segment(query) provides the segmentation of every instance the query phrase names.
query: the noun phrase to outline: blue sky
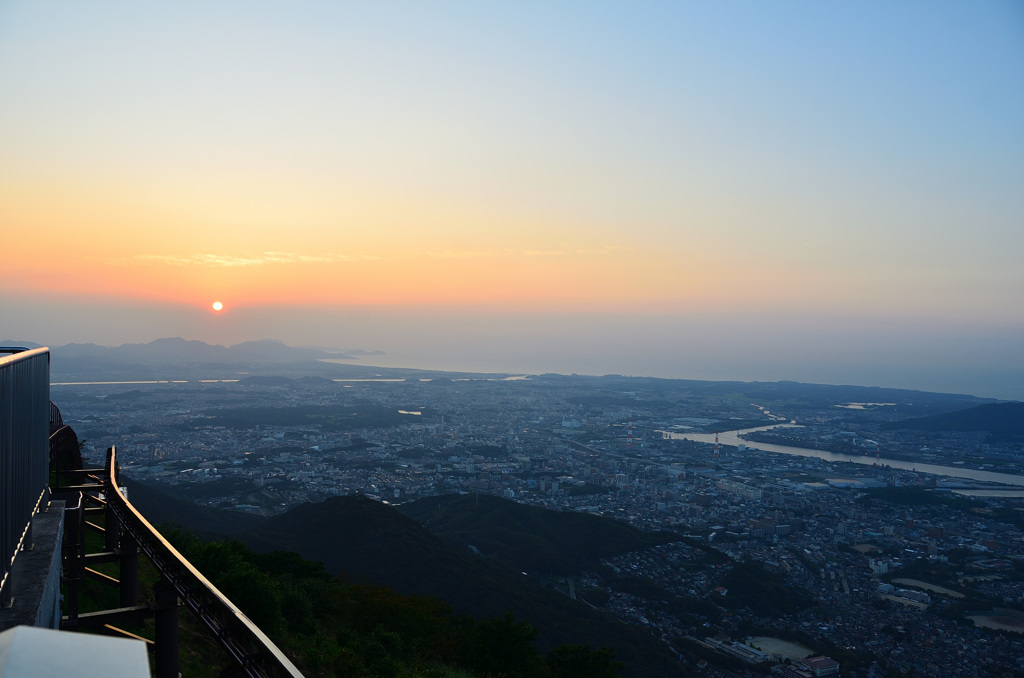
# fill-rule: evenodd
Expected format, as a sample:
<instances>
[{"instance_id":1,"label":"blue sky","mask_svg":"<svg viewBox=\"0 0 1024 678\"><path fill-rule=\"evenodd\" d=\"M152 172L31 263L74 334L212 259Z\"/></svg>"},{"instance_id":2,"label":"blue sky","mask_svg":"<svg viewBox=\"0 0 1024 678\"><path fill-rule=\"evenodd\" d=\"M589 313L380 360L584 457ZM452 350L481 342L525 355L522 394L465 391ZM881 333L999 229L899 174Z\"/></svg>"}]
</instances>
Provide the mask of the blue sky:
<instances>
[{"instance_id":1,"label":"blue sky","mask_svg":"<svg viewBox=\"0 0 1024 678\"><path fill-rule=\"evenodd\" d=\"M14 1L0 7L0 216L6 232L0 334L56 345L76 340L112 344L176 335L223 343L270 337L296 343L384 349L394 360L453 366L460 360L510 369L877 383L1023 398L1024 190L1024 5L1018 2L442 3L63 3ZM214 299L224 300L225 312L211 316ZM53 321L62 312L80 319L72 324Z\"/></svg>"}]
</instances>

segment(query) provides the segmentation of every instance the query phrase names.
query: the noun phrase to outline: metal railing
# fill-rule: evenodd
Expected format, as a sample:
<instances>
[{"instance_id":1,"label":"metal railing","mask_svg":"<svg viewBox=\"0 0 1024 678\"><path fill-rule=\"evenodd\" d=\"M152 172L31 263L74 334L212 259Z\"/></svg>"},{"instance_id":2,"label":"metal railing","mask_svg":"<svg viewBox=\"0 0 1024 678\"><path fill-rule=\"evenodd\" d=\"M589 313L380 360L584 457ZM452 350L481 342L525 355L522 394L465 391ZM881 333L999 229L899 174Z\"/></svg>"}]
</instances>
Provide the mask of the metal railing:
<instances>
[{"instance_id":1,"label":"metal railing","mask_svg":"<svg viewBox=\"0 0 1024 678\"><path fill-rule=\"evenodd\" d=\"M157 590L156 623L157 676L177 676L177 602L179 598L199 617L239 665L237 669L254 678L302 678L302 674L263 632L197 570L126 500L119 488L116 449L109 448L106 469L78 470L58 461L55 469L77 476L87 472L95 484L65 486L65 491L77 491L79 519L82 514L81 491L102 492L107 512L106 545L121 562L122 606L137 602L137 578L135 555L141 550L163 576L165 584ZM54 455L62 458L62 446L77 446L77 437L63 423L59 410L49 402L50 350L0 347L0 578L0 604L10 605L12 565L18 553L32 545L32 517L49 498L49 466L52 434ZM73 556L75 573L82 568L84 551ZM141 608L137 605L112 612L137 615ZM72 616L81 619L76 610Z\"/></svg>"},{"instance_id":2,"label":"metal railing","mask_svg":"<svg viewBox=\"0 0 1024 678\"><path fill-rule=\"evenodd\" d=\"M302 674L271 640L229 599L224 595L178 552L129 502L119 490L118 467L115 447L110 447L103 482L108 509L119 524L121 535L120 549L125 550L125 537L129 537L148 558L177 595L210 630L235 660L243 672L253 678L302 678ZM157 675L161 674L160 660L161 632L157 630ZM108 536L113 528L108 519ZM170 675L177 675L176 665Z\"/></svg>"},{"instance_id":3,"label":"metal railing","mask_svg":"<svg viewBox=\"0 0 1024 678\"><path fill-rule=\"evenodd\" d=\"M11 600L11 570L18 553L31 544L32 517L47 498L48 489L49 425L50 417L49 384L50 355L48 349L0 348L0 605L7 606Z\"/></svg>"}]
</instances>

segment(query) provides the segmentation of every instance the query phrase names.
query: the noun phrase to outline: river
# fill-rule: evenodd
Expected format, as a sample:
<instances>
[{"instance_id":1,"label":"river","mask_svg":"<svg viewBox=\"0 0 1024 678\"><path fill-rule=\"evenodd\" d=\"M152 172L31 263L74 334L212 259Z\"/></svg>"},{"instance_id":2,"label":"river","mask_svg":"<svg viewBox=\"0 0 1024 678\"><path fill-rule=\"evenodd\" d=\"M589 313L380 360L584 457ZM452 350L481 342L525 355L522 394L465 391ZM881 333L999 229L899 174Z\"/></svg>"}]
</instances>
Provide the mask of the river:
<instances>
[{"instance_id":1,"label":"river","mask_svg":"<svg viewBox=\"0 0 1024 678\"><path fill-rule=\"evenodd\" d=\"M810 449L744 440L739 436L742 434L779 428L779 424L722 433L718 434L720 444L730 446L744 445L762 451L807 457L816 457L827 461L855 463L869 465L875 464L875 455L850 455L822 450ZM978 470L953 466L945 466L892 459L882 457L881 461L884 465L895 468L957 478L963 478L1005 485L1024 486L1024 476ZM672 439L685 439L714 444L716 434L660 432ZM790 424L782 426L796 426Z\"/></svg>"}]
</instances>

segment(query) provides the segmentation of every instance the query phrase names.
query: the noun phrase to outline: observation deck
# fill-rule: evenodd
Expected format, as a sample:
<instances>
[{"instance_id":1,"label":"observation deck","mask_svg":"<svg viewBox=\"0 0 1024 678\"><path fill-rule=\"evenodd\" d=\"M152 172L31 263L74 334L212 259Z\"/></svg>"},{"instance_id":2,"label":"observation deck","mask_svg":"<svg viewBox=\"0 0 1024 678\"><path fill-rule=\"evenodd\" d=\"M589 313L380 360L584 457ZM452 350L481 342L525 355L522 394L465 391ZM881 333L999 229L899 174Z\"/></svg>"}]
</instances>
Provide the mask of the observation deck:
<instances>
[{"instance_id":1,"label":"observation deck","mask_svg":"<svg viewBox=\"0 0 1024 678\"><path fill-rule=\"evenodd\" d=\"M0 348L0 673L7 678L59 676L82 674L132 678L150 676L146 650L153 654L157 678L178 678L178 612L183 606L202 623L236 663L231 674L263 678L302 678L298 669L255 624L180 554L128 501L119 483L116 448L109 448L105 468L83 469L75 432L63 423L59 410L49 400L50 349ZM87 612L79 611L79 595L86 578L117 588L119 607ZM142 555L160 575L152 595L140 599L138 557ZM120 628L126 626L140 627L145 620L153 620L151 638ZM89 533L102 535L103 547L90 549ZM116 638L60 632L80 630L98 631Z\"/></svg>"}]
</instances>

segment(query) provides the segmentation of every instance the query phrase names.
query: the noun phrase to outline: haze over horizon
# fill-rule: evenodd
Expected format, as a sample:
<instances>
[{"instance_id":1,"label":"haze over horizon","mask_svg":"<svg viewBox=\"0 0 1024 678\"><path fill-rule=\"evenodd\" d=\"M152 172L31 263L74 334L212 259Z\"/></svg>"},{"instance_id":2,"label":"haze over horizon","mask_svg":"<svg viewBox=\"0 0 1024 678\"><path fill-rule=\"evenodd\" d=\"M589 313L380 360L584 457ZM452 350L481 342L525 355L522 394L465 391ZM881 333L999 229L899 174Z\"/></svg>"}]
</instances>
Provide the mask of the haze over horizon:
<instances>
[{"instance_id":1,"label":"haze over horizon","mask_svg":"<svg viewBox=\"0 0 1024 678\"><path fill-rule=\"evenodd\" d=\"M17 1L0 6L0 217L3 233L0 335L56 346L76 341L113 345L175 336L224 344L273 337L289 344L384 350L392 364L410 367L880 385L1024 400L1024 125L1024 6L1014 2L811 3L478 4L191 3L151 6L115 1L80 6Z\"/></svg>"}]
</instances>

